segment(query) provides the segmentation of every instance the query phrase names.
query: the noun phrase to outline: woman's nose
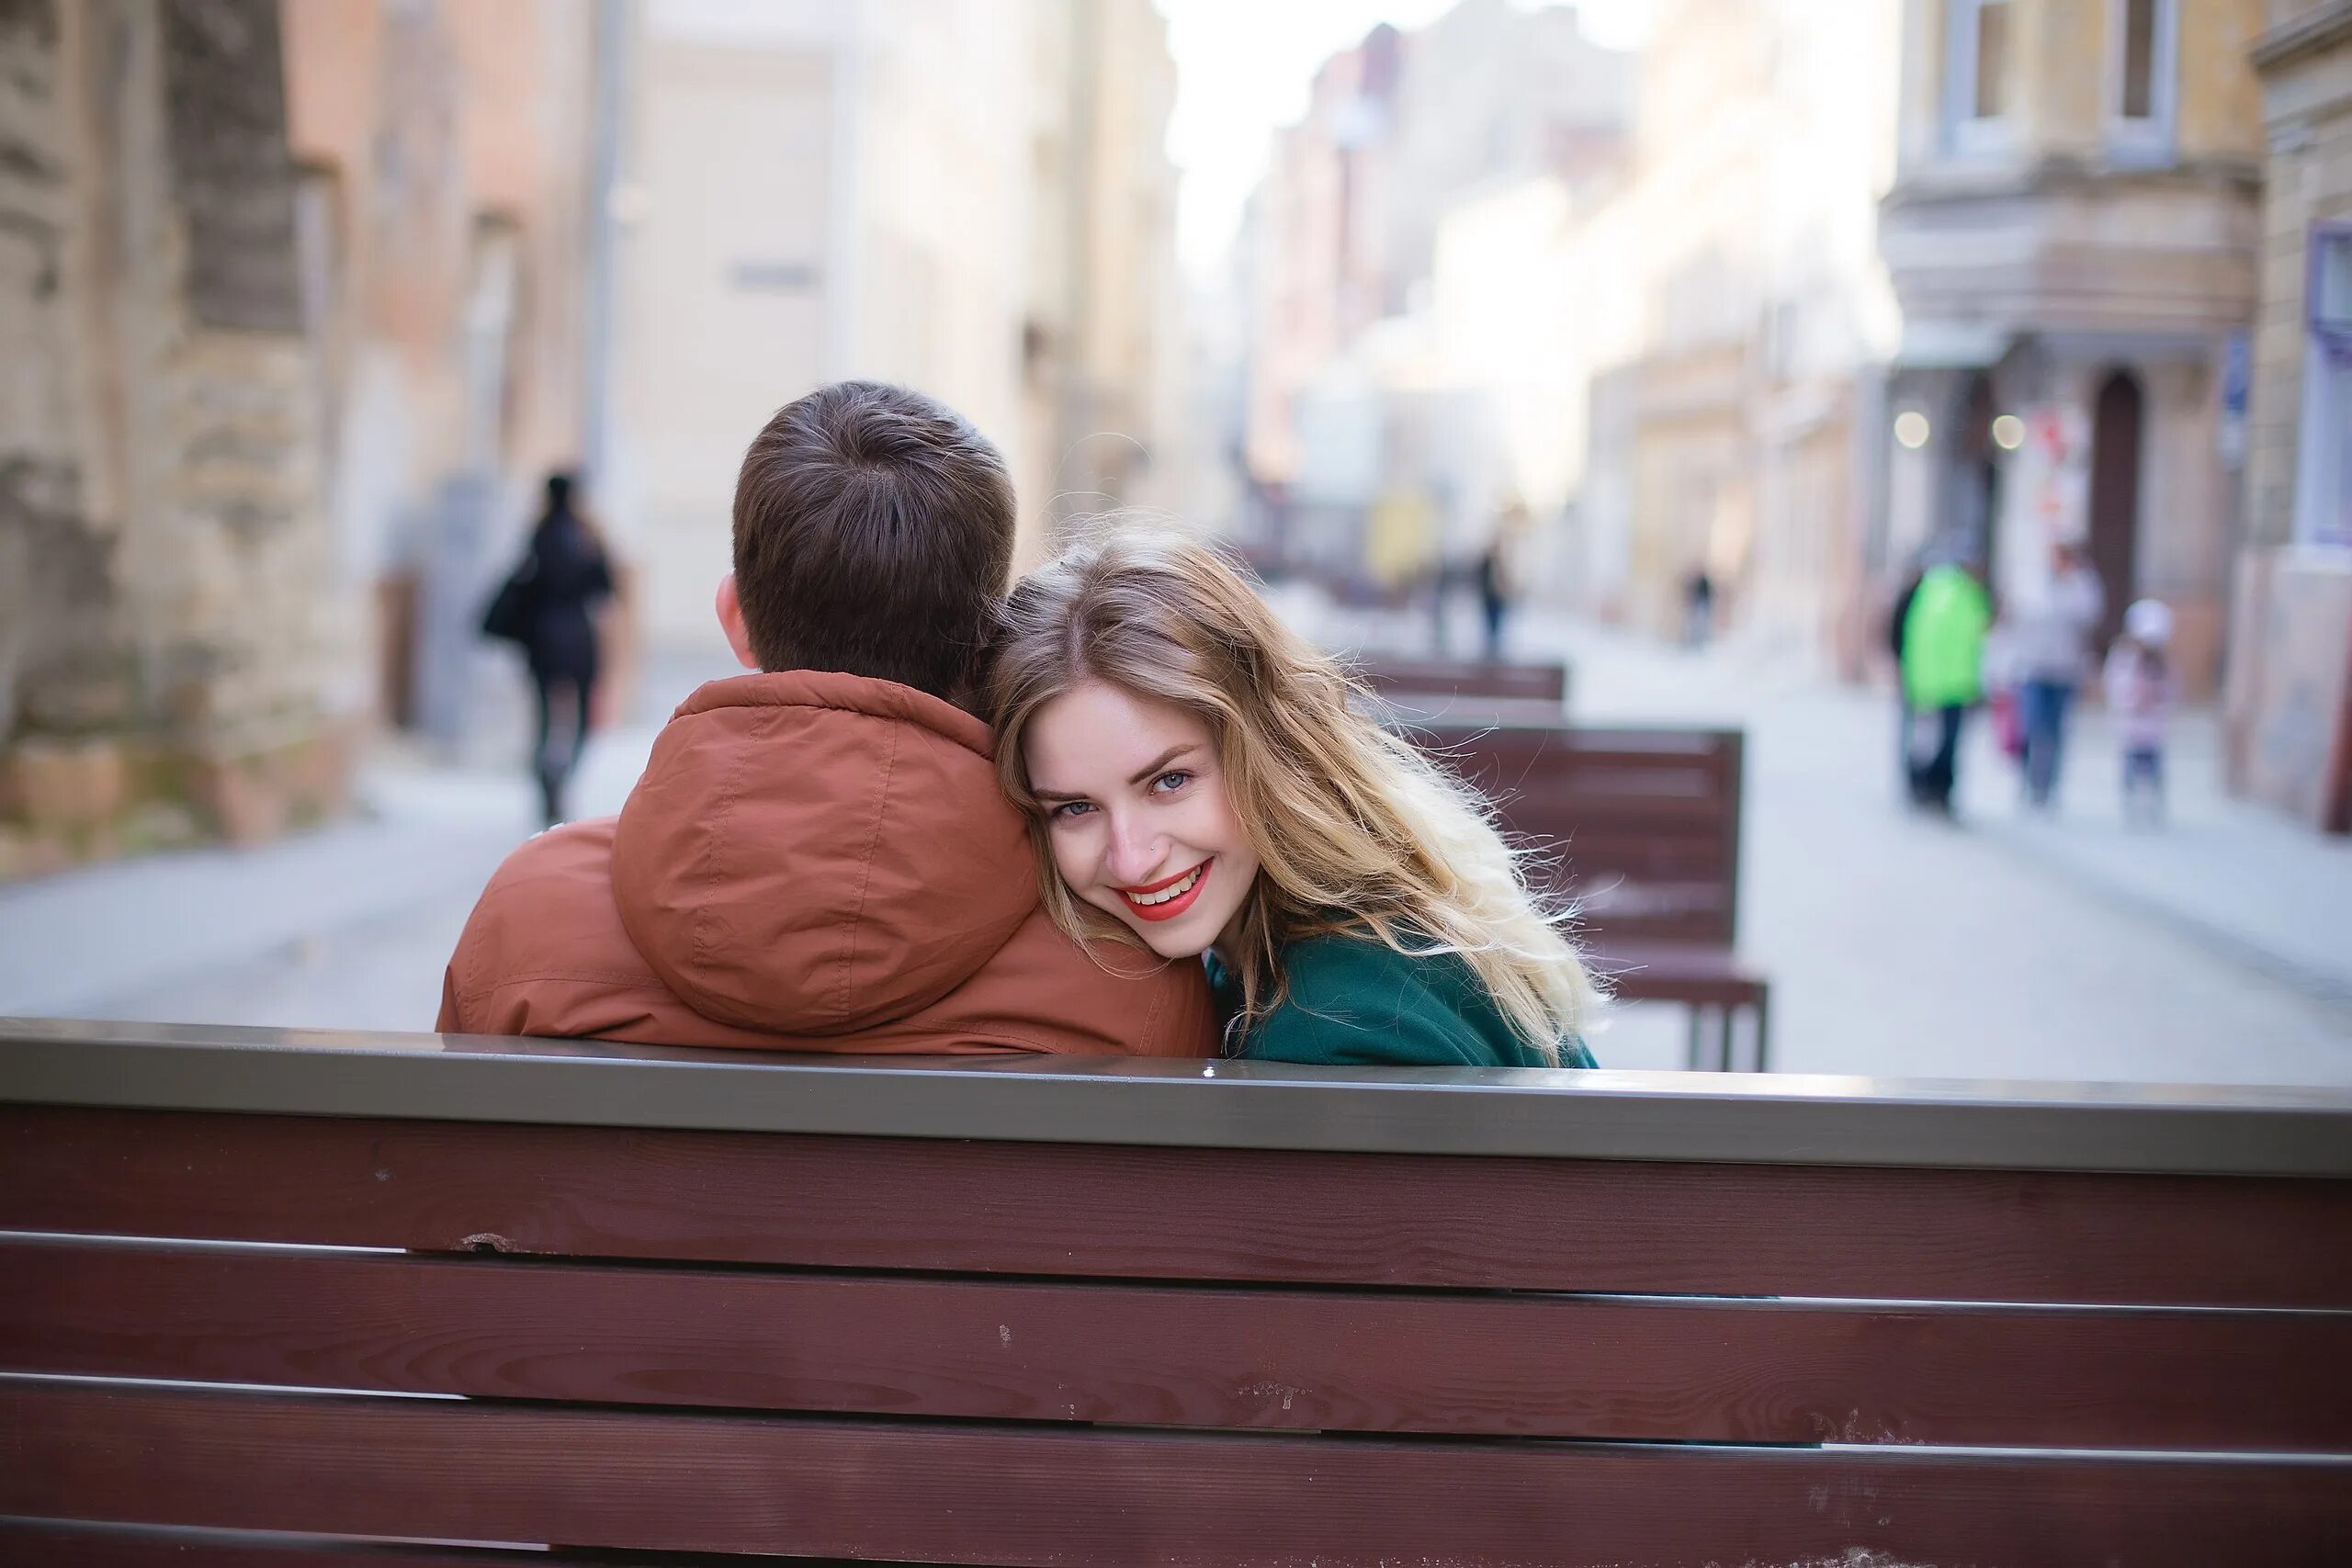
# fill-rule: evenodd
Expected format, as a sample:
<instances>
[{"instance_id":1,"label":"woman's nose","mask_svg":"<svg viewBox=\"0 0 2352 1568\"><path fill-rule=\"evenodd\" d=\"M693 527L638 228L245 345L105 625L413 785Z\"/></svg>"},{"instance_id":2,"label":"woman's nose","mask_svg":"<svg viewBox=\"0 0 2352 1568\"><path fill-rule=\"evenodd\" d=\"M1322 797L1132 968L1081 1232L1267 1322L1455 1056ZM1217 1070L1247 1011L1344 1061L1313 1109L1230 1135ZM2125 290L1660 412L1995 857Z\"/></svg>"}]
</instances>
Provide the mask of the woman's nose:
<instances>
[{"instance_id":1,"label":"woman's nose","mask_svg":"<svg viewBox=\"0 0 2352 1568\"><path fill-rule=\"evenodd\" d=\"M1165 836L1131 821L1113 821L1107 868L1113 880L1122 886L1137 886L1152 878L1165 854Z\"/></svg>"}]
</instances>

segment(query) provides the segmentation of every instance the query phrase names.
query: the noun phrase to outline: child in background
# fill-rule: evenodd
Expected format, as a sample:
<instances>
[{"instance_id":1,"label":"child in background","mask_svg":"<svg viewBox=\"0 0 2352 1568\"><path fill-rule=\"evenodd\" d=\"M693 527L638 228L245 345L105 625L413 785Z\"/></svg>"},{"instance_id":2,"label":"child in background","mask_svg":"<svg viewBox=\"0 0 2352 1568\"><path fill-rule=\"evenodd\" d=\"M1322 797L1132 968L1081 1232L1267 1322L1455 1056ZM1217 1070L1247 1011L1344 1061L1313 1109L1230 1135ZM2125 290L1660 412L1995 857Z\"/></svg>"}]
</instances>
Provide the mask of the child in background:
<instances>
[{"instance_id":1,"label":"child in background","mask_svg":"<svg viewBox=\"0 0 2352 1568\"><path fill-rule=\"evenodd\" d=\"M2148 825L2160 825L2164 815L2163 754L2175 691L2165 655L2171 629L2171 614L2165 604L2145 598L2132 604L2126 612L2123 631L2111 649L2103 674L2106 700L2116 725L2122 759L2122 810L2127 825L2143 817Z\"/></svg>"},{"instance_id":2,"label":"child in background","mask_svg":"<svg viewBox=\"0 0 2352 1568\"><path fill-rule=\"evenodd\" d=\"M1986 706L1996 739L2004 756L2021 764L2025 754L2025 736L2018 699L2020 680L2016 629L2007 622L1997 622L1986 633L1984 645L1983 673Z\"/></svg>"}]
</instances>

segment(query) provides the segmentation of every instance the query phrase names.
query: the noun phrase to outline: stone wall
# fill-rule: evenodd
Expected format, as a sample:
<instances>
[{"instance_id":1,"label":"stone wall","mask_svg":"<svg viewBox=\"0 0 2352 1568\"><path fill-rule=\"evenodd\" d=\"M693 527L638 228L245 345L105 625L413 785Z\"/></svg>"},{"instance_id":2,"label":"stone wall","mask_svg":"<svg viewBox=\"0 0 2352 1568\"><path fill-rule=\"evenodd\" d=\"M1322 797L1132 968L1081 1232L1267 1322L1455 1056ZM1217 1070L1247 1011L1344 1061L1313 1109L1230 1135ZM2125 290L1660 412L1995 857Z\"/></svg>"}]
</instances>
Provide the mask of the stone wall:
<instances>
[{"instance_id":1,"label":"stone wall","mask_svg":"<svg viewBox=\"0 0 2352 1568\"><path fill-rule=\"evenodd\" d=\"M2326 832L2352 832L2352 564L2283 550L2248 551L2236 587L2233 654L2224 731L2232 787Z\"/></svg>"},{"instance_id":2,"label":"stone wall","mask_svg":"<svg viewBox=\"0 0 2352 1568\"><path fill-rule=\"evenodd\" d=\"M2280 545L2292 537L2305 350L2306 284L2310 227L2316 221L2352 221L2352 8L2337 3L2306 6L2280 32L2342 11L2335 39L2276 57L2265 73L2271 148L2264 209L2261 310L2254 342L2254 382L2248 421L2247 525L2250 541Z\"/></svg>"},{"instance_id":3,"label":"stone wall","mask_svg":"<svg viewBox=\"0 0 2352 1568\"><path fill-rule=\"evenodd\" d=\"M326 587L311 351L301 314L277 0L0 0L0 876L214 833L251 840L340 806L348 747L318 697L332 676L322 630L337 612Z\"/></svg>"},{"instance_id":4,"label":"stone wall","mask_svg":"<svg viewBox=\"0 0 2352 1568\"><path fill-rule=\"evenodd\" d=\"M2232 787L2326 831L2352 831L2352 560L2344 550L2300 546L2294 538L2303 412L2309 244L2313 223L2352 221L2352 5L2344 0L2305 0L2280 7L2256 59L2262 69L2270 152L2265 206L2261 308L2254 338L2245 482L2246 546L2237 561L2225 733Z\"/></svg>"},{"instance_id":5,"label":"stone wall","mask_svg":"<svg viewBox=\"0 0 2352 1568\"><path fill-rule=\"evenodd\" d=\"M77 442L68 365L72 362L66 277L72 206L62 103L61 22L55 0L0 0L0 738L15 732L30 695L69 681L77 668L107 660L113 540L92 525L85 507L85 460Z\"/></svg>"}]
</instances>

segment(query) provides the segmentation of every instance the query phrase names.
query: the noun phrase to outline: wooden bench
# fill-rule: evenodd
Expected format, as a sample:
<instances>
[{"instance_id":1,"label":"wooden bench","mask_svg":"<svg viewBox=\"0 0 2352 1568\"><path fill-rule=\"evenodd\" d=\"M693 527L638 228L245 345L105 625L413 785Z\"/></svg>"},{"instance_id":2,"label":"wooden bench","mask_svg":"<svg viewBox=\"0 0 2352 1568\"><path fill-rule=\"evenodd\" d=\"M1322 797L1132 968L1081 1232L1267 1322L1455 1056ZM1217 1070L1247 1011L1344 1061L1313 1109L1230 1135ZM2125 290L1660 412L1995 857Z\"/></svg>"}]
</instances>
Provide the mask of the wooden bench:
<instances>
[{"instance_id":1,"label":"wooden bench","mask_svg":"<svg viewBox=\"0 0 2352 1568\"><path fill-rule=\"evenodd\" d=\"M2352 1554L2352 1093L2149 1086L1967 1085L1678 1074L1323 1070L1245 1064L797 1059L554 1043L0 1021L0 1561L67 1568L531 1564L513 1543L565 1542L577 1562L623 1550L928 1564L1791 1564L2306 1568Z\"/></svg>"},{"instance_id":2,"label":"wooden bench","mask_svg":"<svg viewBox=\"0 0 2352 1568\"><path fill-rule=\"evenodd\" d=\"M1521 724L1559 723L1564 717L1568 688L1568 671L1566 663L1513 663L1454 660L1374 658L1359 662L1354 670L1393 717L1409 724L1480 721Z\"/></svg>"},{"instance_id":3,"label":"wooden bench","mask_svg":"<svg viewBox=\"0 0 2352 1568\"><path fill-rule=\"evenodd\" d=\"M1752 1018L1753 1066L1759 1072L1770 1067L1770 981L1736 954L1744 741L1738 730L1442 724L1410 727L1413 739L1476 783L1493 799L1509 832L1533 851L1527 866L1537 886L1578 902L1581 934L1620 998L1681 1003L1690 1012L1689 1067L1702 1066L1705 1022L1713 1021L1714 1066L1732 1066L1734 1018L1744 1010Z\"/></svg>"}]
</instances>

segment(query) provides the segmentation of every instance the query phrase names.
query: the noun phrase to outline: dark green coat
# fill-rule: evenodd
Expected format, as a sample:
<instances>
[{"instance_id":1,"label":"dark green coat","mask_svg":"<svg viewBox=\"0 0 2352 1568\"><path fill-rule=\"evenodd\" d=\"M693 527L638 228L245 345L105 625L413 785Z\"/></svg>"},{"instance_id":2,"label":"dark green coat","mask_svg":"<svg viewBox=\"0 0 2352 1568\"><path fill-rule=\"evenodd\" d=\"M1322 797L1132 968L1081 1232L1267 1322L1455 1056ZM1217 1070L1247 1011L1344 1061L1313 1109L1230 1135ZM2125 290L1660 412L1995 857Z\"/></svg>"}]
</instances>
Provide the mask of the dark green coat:
<instances>
[{"instance_id":1,"label":"dark green coat","mask_svg":"<svg viewBox=\"0 0 2352 1568\"><path fill-rule=\"evenodd\" d=\"M1227 1055L1246 1059L1326 1065L1543 1067L1553 1066L1519 1038L1471 967L1455 954L1408 958L1370 935L1307 938L1283 950L1278 959L1287 985L1284 999L1238 1040L1227 1034ZM1230 1021L1240 1010L1239 982L1212 955L1207 962L1221 1020ZM1564 1043L1559 1066L1598 1066L1579 1038Z\"/></svg>"}]
</instances>

